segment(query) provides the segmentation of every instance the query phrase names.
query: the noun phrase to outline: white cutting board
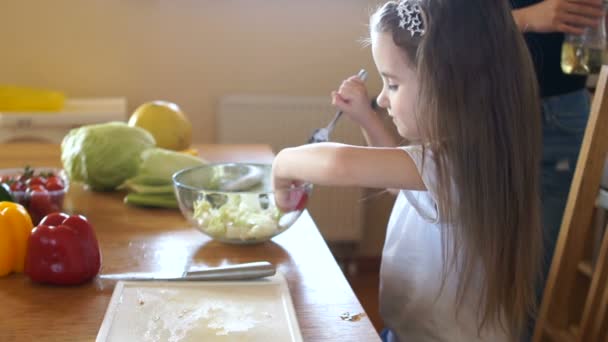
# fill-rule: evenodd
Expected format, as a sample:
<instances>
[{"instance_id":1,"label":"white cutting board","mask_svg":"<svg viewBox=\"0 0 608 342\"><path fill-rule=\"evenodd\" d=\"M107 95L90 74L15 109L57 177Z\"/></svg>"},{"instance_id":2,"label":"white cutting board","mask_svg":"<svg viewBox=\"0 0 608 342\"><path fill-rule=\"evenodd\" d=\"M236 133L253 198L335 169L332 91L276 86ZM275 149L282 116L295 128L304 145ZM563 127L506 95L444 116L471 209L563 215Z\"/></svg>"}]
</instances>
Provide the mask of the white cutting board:
<instances>
[{"instance_id":1,"label":"white cutting board","mask_svg":"<svg viewBox=\"0 0 608 342\"><path fill-rule=\"evenodd\" d=\"M103 322L98 333L96 342L115 341L287 341L300 342L302 338L285 278L280 273L273 277L261 280L214 282L209 281L187 282L148 281L144 282L118 282L114 291Z\"/></svg>"}]
</instances>

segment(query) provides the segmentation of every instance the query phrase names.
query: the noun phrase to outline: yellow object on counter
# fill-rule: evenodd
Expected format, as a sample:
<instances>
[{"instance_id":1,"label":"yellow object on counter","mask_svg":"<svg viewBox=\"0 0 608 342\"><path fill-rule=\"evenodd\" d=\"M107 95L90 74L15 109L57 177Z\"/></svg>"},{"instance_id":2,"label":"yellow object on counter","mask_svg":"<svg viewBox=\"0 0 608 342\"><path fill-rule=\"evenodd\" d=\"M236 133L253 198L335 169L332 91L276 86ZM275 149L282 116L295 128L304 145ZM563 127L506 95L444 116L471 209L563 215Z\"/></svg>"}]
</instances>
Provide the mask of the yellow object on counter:
<instances>
[{"instance_id":1,"label":"yellow object on counter","mask_svg":"<svg viewBox=\"0 0 608 342\"><path fill-rule=\"evenodd\" d=\"M0 85L0 111L21 112L54 112L62 110L64 108L65 100L65 95L61 92L49 90L24 87L11 86L5 85Z\"/></svg>"},{"instance_id":2,"label":"yellow object on counter","mask_svg":"<svg viewBox=\"0 0 608 342\"><path fill-rule=\"evenodd\" d=\"M4 276L14 272L23 272L28 242L33 226L30 216L24 207L19 204L10 202L0 202L0 276Z\"/></svg>"},{"instance_id":3,"label":"yellow object on counter","mask_svg":"<svg viewBox=\"0 0 608 342\"><path fill-rule=\"evenodd\" d=\"M199 156L199 152L198 149L193 148L190 148L179 151L179 152L197 157Z\"/></svg>"},{"instance_id":4,"label":"yellow object on counter","mask_svg":"<svg viewBox=\"0 0 608 342\"><path fill-rule=\"evenodd\" d=\"M145 103L139 106L130 117L128 122L129 126L140 127L148 131L154 136L157 147L178 151L190 148L192 140L192 126L187 116L185 115L177 104L170 102L160 100Z\"/></svg>"}]
</instances>

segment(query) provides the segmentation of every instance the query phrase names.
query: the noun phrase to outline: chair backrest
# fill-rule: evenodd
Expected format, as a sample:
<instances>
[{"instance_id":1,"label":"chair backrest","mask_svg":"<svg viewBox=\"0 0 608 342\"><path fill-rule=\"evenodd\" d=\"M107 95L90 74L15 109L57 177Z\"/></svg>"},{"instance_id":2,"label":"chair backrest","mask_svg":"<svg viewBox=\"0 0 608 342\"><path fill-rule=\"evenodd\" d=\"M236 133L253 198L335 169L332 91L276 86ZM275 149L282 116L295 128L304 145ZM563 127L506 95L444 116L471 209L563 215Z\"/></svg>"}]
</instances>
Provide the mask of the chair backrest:
<instances>
[{"instance_id":1,"label":"chair backrest","mask_svg":"<svg viewBox=\"0 0 608 342\"><path fill-rule=\"evenodd\" d=\"M600 182L608 148L608 65L602 67L593 101L590 115L570 191L551 267L546 284L542 302L534 333L534 342L556 341L577 341L584 342L607 341L608 317L608 234L603 234L606 230L601 205Z\"/></svg>"}]
</instances>

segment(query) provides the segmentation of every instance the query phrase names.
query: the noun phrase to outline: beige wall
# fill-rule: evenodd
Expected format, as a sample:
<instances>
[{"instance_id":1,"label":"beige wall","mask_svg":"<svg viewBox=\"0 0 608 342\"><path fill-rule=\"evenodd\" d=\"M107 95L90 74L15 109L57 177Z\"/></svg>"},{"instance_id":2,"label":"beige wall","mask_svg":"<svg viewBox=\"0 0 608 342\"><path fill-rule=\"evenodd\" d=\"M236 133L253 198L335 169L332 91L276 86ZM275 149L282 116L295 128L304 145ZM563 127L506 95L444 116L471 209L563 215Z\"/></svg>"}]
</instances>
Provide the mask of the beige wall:
<instances>
[{"instance_id":1,"label":"beige wall","mask_svg":"<svg viewBox=\"0 0 608 342\"><path fill-rule=\"evenodd\" d=\"M380 83L368 48L363 48L357 40L366 35L368 15L380 0L55 0L51 1L29 0L2 0L0 7L0 83L53 88L64 91L70 97L93 96L126 96L130 111L145 100L164 99L178 103L186 112L195 126L194 140L198 142L214 142L214 112L219 96L229 93L312 95L328 95L342 79L363 67L372 72L368 83L372 92L377 93ZM377 241L363 248L367 254L376 254L383 231L369 241ZM373 209L368 219L377 224Z\"/></svg>"},{"instance_id":2,"label":"beige wall","mask_svg":"<svg viewBox=\"0 0 608 342\"><path fill-rule=\"evenodd\" d=\"M365 35L368 14L376 0L151 0L2 0L0 11L0 82L57 88L72 96L127 96L130 111L145 100L166 99L176 102L185 109L196 127L195 141L210 142L214 139L214 111L219 95L236 92L305 95L327 95L346 76L362 68L374 69L369 50L356 41ZM378 89L378 77L372 77L370 87Z\"/></svg>"}]
</instances>

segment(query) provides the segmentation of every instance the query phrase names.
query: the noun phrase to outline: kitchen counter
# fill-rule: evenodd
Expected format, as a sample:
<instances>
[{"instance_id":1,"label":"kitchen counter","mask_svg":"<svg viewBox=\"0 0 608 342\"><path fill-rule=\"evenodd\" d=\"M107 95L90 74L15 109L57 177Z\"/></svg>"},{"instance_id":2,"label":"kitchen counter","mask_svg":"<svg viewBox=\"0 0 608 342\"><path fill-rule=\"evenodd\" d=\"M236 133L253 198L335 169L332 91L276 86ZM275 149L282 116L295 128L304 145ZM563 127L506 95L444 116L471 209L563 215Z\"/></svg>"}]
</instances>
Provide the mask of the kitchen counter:
<instances>
[{"instance_id":1,"label":"kitchen counter","mask_svg":"<svg viewBox=\"0 0 608 342\"><path fill-rule=\"evenodd\" d=\"M298 220L289 230L266 243L248 246L234 246L213 241L191 227L178 210L146 209L127 206L122 201L124 193L94 193L77 184L71 184L64 206L64 211L85 215L94 226L102 252L102 273L139 272L152 272L160 274L179 273L190 266L212 266L264 260L272 262L286 277L300 327L305 341L380 341L367 316L358 321L344 321L339 316L344 313L358 314L364 311L307 211ZM102 321L115 284L97 279L85 285L73 287L58 287L34 284L22 274L15 274L0 278L0 341L94 341ZM0 168L18 168L27 165L61 167L59 146L54 144L16 144L0 144ZM272 150L267 145L197 145L197 149L202 157L212 162L227 161L272 162Z\"/></svg>"}]
</instances>

